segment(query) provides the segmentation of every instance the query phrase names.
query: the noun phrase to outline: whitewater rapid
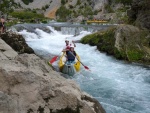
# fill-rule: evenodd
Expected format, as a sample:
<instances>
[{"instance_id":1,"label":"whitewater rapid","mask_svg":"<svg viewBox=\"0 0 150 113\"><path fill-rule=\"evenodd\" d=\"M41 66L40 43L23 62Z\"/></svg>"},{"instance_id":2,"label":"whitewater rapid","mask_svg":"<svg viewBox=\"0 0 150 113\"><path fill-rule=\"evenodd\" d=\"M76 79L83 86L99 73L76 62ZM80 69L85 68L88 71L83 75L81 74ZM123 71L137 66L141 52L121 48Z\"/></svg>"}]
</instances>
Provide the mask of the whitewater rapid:
<instances>
[{"instance_id":1,"label":"whitewater rapid","mask_svg":"<svg viewBox=\"0 0 150 113\"><path fill-rule=\"evenodd\" d=\"M81 58L82 63L90 68L90 71L85 69L84 69L83 65L81 71L71 78L74 80L80 85L81 89L85 91L90 94L100 102L106 111L108 113L150 113L150 69L145 67L139 66L135 64L128 64L122 61L115 60L115 58L108 56L105 54L98 51L95 46L90 47L92 46L82 44L80 43L76 43L76 47L75 49ZM66 38L70 40L70 42L73 40L79 40L83 37L92 33L85 31L81 31L79 35L78 36L74 36L69 34L64 34L60 31L55 31L53 27L48 26L48 28L52 31L51 33L47 33L39 29L35 29L35 31L31 33L32 32L27 32L26 30L20 31L19 34L23 35L28 45L36 51L38 50L43 51L48 55L50 54L53 55L60 55L62 50L65 45L65 40ZM57 63L54 64L57 65Z\"/></svg>"}]
</instances>

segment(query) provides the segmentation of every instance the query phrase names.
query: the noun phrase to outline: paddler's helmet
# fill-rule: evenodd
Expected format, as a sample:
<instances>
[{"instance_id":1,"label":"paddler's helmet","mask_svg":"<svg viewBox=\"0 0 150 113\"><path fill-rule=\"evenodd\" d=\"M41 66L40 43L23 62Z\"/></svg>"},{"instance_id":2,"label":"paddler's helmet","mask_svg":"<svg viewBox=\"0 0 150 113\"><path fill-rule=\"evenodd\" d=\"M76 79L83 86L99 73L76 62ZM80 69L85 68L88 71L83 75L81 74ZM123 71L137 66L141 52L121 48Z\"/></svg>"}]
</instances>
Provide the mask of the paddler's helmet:
<instances>
[{"instance_id":1,"label":"paddler's helmet","mask_svg":"<svg viewBox=\"0 0 150 113\"><path fill-rule=\"evenodd\" d=\"M65 39L65 42L69 42L69 40L67 39Z\"/></svg>"},{"instance_id":2,"label":"paddler's helmet","mask_svg":"<svg viewBox=\"0 0 150 113\"><path fill-rule=\"evenodd\" d=\"M74 48L73 44L72 46L71 44L70 48Z\"/></svg>"}]
</instances>

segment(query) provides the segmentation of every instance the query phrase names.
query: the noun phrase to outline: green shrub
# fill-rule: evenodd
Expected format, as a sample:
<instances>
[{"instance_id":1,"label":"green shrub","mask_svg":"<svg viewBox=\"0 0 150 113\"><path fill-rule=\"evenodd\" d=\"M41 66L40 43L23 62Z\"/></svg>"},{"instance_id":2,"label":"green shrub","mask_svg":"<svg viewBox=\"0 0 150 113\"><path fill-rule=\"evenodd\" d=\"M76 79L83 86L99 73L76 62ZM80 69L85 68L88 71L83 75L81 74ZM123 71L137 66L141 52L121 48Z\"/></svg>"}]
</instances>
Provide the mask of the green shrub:
<instances>
[{"instance_id":1,"label":"green shrub","mask_svg":"<svg viewBox=\"0 0 150 113\"><path fill-rule=\"evenodd\" d=\"M128 60L131 61L135 61L142 60L144 54L140 51L134 50L128 50L127 52Z\"/></svg>"},{"instance_id":2,"label":"green shrub","mask_svg":"<svg viewBox=\"0 0 150 113\"><path fill-rule=\"evenodd\" d=\"M69 5L69 8L71 9L75 8L71 5Z\"/></svg>"},{"instance_id":3,"label":"green shrub","mask_svg":"<svg viewBox=\"0 0 150 113\"><path fill-rule=\"evenodd\" d=\"M65 0L61 0L61 4L64 5L65 5L67 1Z\"/></svg>"},{"instance_id":4,"label":"green shrub","mask_svg":"<svg viewBox=\"0 0 150 113\"><path fill-rule=\"evenodd\" d=\"M17 21L12 21L14 22L8 22L6 23L6 27L9 27L13 25L17 24Z\"/></svg>"},{"instance_id":5,"label":"green shrub","mask_svg":"<svg viewBox=\"0 0 150 113\"><path fill-rule=\"evenodd\" d=\"M42 23L47 23L47 21L46 20L42 20Z\"/></svg>"},{"instance_id":6,"label":"green shrub","mask_svg":"<svg viewBox=\"0 0 150 113\"><path fill-rule=\"evenodd\" d=\"M130 5L132 2L132 0L115 0L116 3L123 3L125 5Z\"/></svg>"},{"instance_id":7,"label":"green shrub","mask_svg":"<svg viewBox=\"0 0 150 113\"><path fill-rule=\"evenodd\" d=\"M71 11L66 8L65 6L61 6L56 12L56 16L58 16L60 21L66 21L69 16L70 16L71 12Z\"/></svg>"},{"instance_id":8,"label":"green shrub","mask_svg":"<svg viewBox=\"0 0 150 113\"><path fill-rule=\"evenodd\" d=\"M114 48L114 54L115 58L122 60L121 59L127 60L127 57L125 52L121 51L120 51L116 48Z\"/></svg>"},{"instance_id":9,"label":"green shrub","mask_svg":"<svg viewBox=\"0 0 150 113\"><path fill-rule=\"evenodd\" d=\"M33 0L22 0L24 4L28 5L28 4L33 2Z\"/></svg>"},{"instance_id":10,"label":"green shrub","mask_svg":"<svg viewBox=\"0 0 150 113\"><path fill-rule=\"evenodd\" d=\"M50 7L49 6L48 4L46 5L45 6L46 9Z\"/></svg>"},{"instance_id":11,"label":"green shrub","mask_svg":"<svg viewBox=\"0 0 150 113\"><path fill-rule=\"evenodd\" d=\"M86 6L82 12L82 15L86 17L89 15L93 15L93 12L91 7L89 6L87 6L87 8Z\"/></svg>"},{"instance_id":12,"label":"green shrub","mask_svg":"<svg viewBox=\"0 0 150 113\"><path fill-rule=\"evenodd\" d=\"M107 13L113 13L114 11L111 7L110 5L105 5L105 9L109 12Z\"/></svg>"},{"instance_id":13,"label":"green shrub","mask_svg":"<svg viewBox=\"0 0 150 113\"><path fill-rule=\"evenodd\" d=\"M80 5L81 3L81 1L79 0L77 0L77 4L75 5Z\"/></svg>"},{"instance_id":14,"label":"green shrub","mask_svg":"<svg viewBox=\"0 0 150 113\"><path fill-rule=\"evenodd\" d=\"M114 48L115 41L114 37L115 33L115 27L113 27L105 31L103 31L89 35L88 35L81 39L81 43L88 44L90 44L92 46L97 46L98 50L106 52L109 54L115 54L116 50L115 52L115 46Z\"/></svg>"},{"instance_id":15,"label":"green shrub","mask_svg":"<svg viewBox=\"0 0 150 113\"><path fill-rule=\"evenodd\" d=\"M29 12L12 12L10 15L16 18L21 19L26 19L39 18L44 18L44 16L43 15L31 12L27 11Z\"/></svg>"},{"instance_id":16,"label":"green shrub","mask_svg":"<svg viewBox=\"0 0 150 113\"><path fill-rule=\"evenodd\" d=\"M13 6L17 4L12 0L8 1L9 0L2 0L2 2L0 4L0 11L4 13L8 14L13 11L12 5Z\"/></svg>"}]
</instances>

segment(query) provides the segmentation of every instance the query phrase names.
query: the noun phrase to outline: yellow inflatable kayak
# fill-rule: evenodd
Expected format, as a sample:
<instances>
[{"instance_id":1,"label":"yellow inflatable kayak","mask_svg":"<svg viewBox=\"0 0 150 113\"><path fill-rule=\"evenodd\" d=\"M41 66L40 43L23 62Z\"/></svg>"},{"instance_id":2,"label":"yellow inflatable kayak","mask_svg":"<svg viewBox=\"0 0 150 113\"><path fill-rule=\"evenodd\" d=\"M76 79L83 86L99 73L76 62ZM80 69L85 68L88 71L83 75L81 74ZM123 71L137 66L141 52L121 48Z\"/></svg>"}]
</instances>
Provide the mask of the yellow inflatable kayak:
<instances>
[{"instance_id":1,"label":"yellow inflatable kayak","mask_svg":"<svg viewBox=\"0 0 150 113\"><path fill-rule=\"evenodd\" d=\"M69 62L67 61L66 63L66 56L65 51L62 56L61 56L59 61L58 64L59 68L62 73L67 74L71 76L75 74L76 72L80 71L80 63L79 60L80 62L80 58L77 54L76 56L76 59L74 63Z\"/></svg>"}]
</instances>

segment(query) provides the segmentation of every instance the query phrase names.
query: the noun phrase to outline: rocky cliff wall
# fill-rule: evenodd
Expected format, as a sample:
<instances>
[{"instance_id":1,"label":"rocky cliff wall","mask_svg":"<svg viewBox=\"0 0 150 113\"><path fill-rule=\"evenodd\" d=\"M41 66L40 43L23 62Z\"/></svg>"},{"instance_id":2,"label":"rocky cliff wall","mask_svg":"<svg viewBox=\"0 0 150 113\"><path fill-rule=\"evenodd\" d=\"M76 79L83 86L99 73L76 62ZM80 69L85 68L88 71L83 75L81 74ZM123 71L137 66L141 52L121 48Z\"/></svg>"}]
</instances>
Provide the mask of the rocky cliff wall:
<instances>
[{"instance_id":1,"label":"rocky cliff wall","mask_svg":"<svg viewBox=\"0 0 150 113\"><path fill-rule=\"evenodd\" d=\"M93 46L97 45L98 50L105 52L110 55L112 55L118 59L122 59L127 61L139 63L150 65L150 35L148 30L141 30L137 27L130 25L120 25L107 29L108 30L98 32L91 35L86 36L80 41L85 44L88 43Z\"/></svg>"},{"instance_id":2,"label":"rocky cliff wall","mask_svg":"<svg viewBox=\"0 0 150 113\"><path fill-rule=\"evenodd\" d=\"M135 25L141 28L146 28L150 30L150 6L149 8L150 4L150 0L133 0L133 2L131 6L131 8L128 12L128 15L131 22L134 22Z\"/></svg>"}]
</instances>

